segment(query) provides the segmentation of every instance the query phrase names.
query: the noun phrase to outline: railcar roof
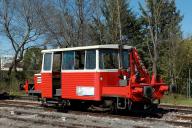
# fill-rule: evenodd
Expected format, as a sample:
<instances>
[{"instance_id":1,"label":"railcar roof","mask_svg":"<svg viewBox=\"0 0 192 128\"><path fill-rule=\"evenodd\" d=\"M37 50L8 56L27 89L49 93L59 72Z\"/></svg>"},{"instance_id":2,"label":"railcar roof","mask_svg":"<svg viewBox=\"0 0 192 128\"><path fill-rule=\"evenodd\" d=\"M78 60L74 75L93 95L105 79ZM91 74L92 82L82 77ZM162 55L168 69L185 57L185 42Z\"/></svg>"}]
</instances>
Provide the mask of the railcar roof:
<instances>
[{"instance_id":1,"label":"railcar roof","mask_svg":"<svg viewBox=\"0 0 192 128\"><path fill-rule=\"evenodd\" d=\"M119 45L117 44L109 44L105 45L100 45L86 46L76 47L64 48L50 49L46 50L42 50L42 53L49 52L65 51L80 50L95 49L118 49ZM132 47L133 46L123 45L123 48L126 49L131 49Z\"/></svg>"}]
</instances>

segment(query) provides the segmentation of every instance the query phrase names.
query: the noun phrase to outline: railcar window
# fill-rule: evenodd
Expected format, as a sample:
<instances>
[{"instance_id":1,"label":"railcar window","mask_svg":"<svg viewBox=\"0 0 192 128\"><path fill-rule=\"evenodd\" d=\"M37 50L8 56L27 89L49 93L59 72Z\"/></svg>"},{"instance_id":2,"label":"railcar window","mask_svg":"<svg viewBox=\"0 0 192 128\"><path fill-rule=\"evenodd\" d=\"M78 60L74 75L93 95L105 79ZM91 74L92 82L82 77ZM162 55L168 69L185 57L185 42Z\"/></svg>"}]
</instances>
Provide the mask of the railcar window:
<instances>
[{"instance_id":1,"label":"railcar window","mask_svg":"<svg viewBox=\"0 0 192 128\"><path fill-rule=\"evenodd\" d=\"M127 69L129 65L129 54L128 50L123 50L122 55L122 63L123 69Z\"/></svg>"},{"instance_id":2,"label":"railcar window","mask_svg":"<svg viewBox=\"0 0 192 128\"><path fill-rule=\"evenodd\" d=\"M85 51L76 51L75 54L75 69L84 69L85 61Z\"/></svg>"},{"instance_id":3,"label":"railcar window","mask_svg":"<svg viewBox=\"0 0 192 128\"><path fill-rule=\"evenodd\" d=\"M44 59L43 70L46 71L50 71L51 69L51 63L52 57L52 53L45 53L44 55Z\"/></svg>"},{"instance_id":4,"label":"railcar window","mask_svg":"<svg viewBox=\"0 0 192 128\"><path fill-rule=\"evenodd\" d=\"M118 69L118 51L116 50L110 49L106 49L104 50L100 50L99 55L99 59L100 57L99 61L99 65L100 69Z\"/></svg>"},{"instance_id":5,"label":"railcar window","mask_svg":"<svg viewBox=\"0 0 192 128\"><path fill-rule=\"evenodd\" d=\"M62 65L62 69L73 70L74 68L74 51L67 51L63 53L63 60Z\"/></svg>"},{"instance_id":6,"label":"railcar window","mask_svg":"<svg viewBox=\"0 0 192 128\"><path fill-rule=\"evenodd\" d=\"M96 50L87 50L86 53L86 69L95 69L96 67Z\"/></svg>"}]
</instances>

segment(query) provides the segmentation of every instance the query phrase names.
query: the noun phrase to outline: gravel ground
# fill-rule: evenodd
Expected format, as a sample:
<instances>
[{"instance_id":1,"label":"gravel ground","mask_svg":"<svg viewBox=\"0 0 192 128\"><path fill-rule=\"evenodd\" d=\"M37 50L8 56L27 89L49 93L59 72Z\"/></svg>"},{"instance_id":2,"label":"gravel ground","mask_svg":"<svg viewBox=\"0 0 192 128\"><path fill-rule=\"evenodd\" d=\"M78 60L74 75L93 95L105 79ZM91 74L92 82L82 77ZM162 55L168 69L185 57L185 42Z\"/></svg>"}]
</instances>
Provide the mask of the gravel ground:
<instances>
[{"instance_id":1,"label":"gravel ground","mask_svg":"<svg viewBox=\"0 0 192 128\"><path fill-rule=\"evenodd\" d=\"M52 126L40 124L35 124L28 122L21 121L17 120L15 120L4 118L0 118L0 127L3 128L53 128ZM59 128L60 127L54 127L54 128Z\"/></svg>"},{"instance_id":2,"label":"gravel ground","mask_svg":"<svg viewBox=\"0 0 192 128\"><path fill-rule=\"evenodd\" d=\"M1 114L0 121L0 128L57 128L58 126L53 124L59 123L64 124L81 124L81 127L94 126L104 127L115 128L177 128L180 126L174 126L163 122L155 121L145 121L145 120L141 118L141 120L135 120L129 119L131 120L126 119L122 119L109 117L97 117L89 115L76 115L68 113L50 112L46 112L48 111L30 109L26 110L21 108L7 107L0 107L0 116ZM18 114L14 111L21 111L32 112L29 114ZM14 119L7 118L4 116L18 117L20 119ZM43 122L41 123L35 123L31 121L30 120L41 121ZM55 115L55 117L50 118L49 114L50 115ZM39 115L42 114L46 115L45 117ZM28 120L28 121L19 120L23 119ZM51 123L51 126L50 124L46 124L46 122ZM172 117L170 116L166 116L170 118Z\"/></svg>"}]
</instances>

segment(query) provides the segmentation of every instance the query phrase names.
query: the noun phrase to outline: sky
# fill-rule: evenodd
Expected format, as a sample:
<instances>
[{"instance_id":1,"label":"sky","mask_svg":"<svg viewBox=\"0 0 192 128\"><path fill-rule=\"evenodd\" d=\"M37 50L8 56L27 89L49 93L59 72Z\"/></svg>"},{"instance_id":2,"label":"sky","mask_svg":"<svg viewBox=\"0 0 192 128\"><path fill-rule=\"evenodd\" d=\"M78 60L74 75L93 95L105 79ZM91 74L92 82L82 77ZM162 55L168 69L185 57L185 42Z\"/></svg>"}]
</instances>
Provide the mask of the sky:
<instances>
[{"instance_id":1,"label":"sky","mask_svg":"<svg viewBox=\"0 0 192 128\"><path fill-rule=\"evenodd\" d=\"M192 0L175 0L176 2L176 6L179 11L180 9L180 12L183 17L183 19L181 23L181 30L183 33L183 37L186 38L190 36L192 36ZM144 1L146 0L130 0L130 6L136 13L136 15L139 15L140 14L138 2L139 2L143 5L144 5Z\"/></svg>"},{"instance_id":2,"label":"sky","mask_svg":"<svg viewBox=\"0 0 192 128\"><path fill-rule=\"evenodd\" d=\"M176 0L176 5L180 11L183 16L183 20L181 24L181 29L183 33L183 37L185 38L191 36L192 34L192 12L191 14L192 10L192 0Z\"/></svg>"},{"instance_id":3,"label":"sky","mask_svg":"<svg viewBox=\"0 0 192 128\"><path fill-rule=\"evenodd\" d=\"M190 36L192 36L192 12L191 14L192 10L192 0L176 0L176 6L178 10L180 10L181 15L183 15L183 19L181 23L181 30L183 33L183 37L186 38ZM0 35L0 55L3 54L8 55L12 53L10 43L6 40L8 39L4 38ZM130 6L136 14L137 15L141 14L140 13L139 9L138 2L141 2L144 6L144 1L146 0L130 0ZM2 42L4 43L1 43Z\"/></svg>"}]
</instances>

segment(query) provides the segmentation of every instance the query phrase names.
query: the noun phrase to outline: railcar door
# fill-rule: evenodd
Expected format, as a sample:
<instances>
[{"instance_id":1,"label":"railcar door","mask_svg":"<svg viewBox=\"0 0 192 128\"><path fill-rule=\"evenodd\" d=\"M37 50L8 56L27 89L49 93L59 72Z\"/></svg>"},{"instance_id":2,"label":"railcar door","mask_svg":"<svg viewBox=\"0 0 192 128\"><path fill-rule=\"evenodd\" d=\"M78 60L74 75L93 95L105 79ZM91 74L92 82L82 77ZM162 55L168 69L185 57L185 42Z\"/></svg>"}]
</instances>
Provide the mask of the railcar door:
<instances>
[{"instance_id":1,"label":"railcar door","mask_svg":"<svg viewBox=\"0 0 192 128\"><path fill-rule=\"evenodd\" d=\"M42 89L42 97L45 98L52 98L52 67L53 57L53 53L51 52L47 53L44 53L43 56L42 71L41 69L42 83L41 85Z\"/></svg>"},{"instance_id":2,"label":"railcar door","mask_svg":"<svg viewBox=\"0 0 192 128\"><path fill-rule=\"evenodd\" d=\"M62 53L60 52L55 52L53 55L53 60L52 75L52 90L53 96L61 96L61 67Z\"/></svg>"}]
</instances>

